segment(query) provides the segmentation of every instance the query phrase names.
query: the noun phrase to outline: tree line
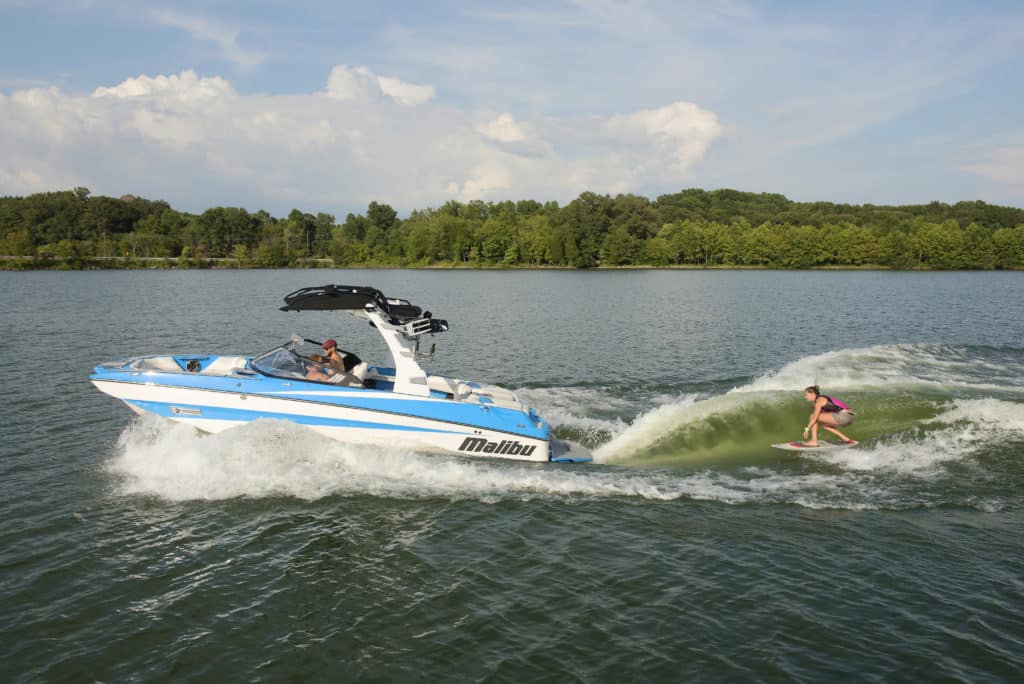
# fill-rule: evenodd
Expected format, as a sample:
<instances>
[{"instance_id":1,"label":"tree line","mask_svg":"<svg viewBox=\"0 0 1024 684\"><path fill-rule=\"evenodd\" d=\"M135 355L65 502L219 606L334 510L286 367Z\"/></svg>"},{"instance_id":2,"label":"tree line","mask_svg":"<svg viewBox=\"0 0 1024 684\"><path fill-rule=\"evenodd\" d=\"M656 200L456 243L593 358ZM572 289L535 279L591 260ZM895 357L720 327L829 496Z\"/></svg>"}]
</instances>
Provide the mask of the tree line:
<instances>
[{"instance_id":1,"label":"tree line","mask_svg":"<svg viewBox=\"0 0 1024 684\"><path fill-rule=\"evenodd\" d=\"M1024 269L1024 209L992 205L979 201L892 206L794 202L779 194L691 189L650 199L626 194L612 196L586 192L562 207L554 201L449 202L436 209L415 210L403 220L389 204L371 202L364 214L349 213L340 224L333 215L292 210L285 219L236 207L213 207L197 215L175 210L167 203L128 195L118 198L92 195L87 188L0 198L0 255L8 256L7 267L85 267L115 261L130 265L157 260L169 266L204 265L217 258L242 267L280 267L322 264L353 267L404 266L532 267L733 266L774 268L867 267L957 269Z\"/></svg>"}]
</instances>

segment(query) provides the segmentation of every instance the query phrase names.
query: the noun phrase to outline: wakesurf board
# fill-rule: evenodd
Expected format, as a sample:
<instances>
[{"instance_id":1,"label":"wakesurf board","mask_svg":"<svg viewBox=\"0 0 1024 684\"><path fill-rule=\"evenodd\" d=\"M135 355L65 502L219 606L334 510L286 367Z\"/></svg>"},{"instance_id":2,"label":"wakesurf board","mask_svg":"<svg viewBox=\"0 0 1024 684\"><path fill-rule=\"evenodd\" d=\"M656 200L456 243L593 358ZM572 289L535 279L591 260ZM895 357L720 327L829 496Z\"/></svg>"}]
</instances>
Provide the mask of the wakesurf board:
<instances>
[{"instance_id":1,"label":"wakesurf board","mask_svg":"<svg viewBox=\"0 0 1024 684\"><path fill-rule=\"evenodd\" d=\"M819 440L818 446L809 446L800 441L785 442L770 445L774 448L793 451L803 451L818 452L845 449L856 445L858 442L854 440L847 442L823 440Z\"/></svg>"}]
</instances>

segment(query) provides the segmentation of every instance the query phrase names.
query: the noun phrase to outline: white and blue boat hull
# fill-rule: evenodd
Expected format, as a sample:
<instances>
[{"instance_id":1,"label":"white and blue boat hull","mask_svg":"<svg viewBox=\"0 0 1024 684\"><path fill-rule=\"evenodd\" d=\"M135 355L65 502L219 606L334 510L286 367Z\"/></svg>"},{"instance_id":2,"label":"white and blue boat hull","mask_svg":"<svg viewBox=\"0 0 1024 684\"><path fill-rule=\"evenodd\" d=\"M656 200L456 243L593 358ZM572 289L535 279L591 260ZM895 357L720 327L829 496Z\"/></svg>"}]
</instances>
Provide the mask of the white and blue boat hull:
<instances>
[{"instance_id":1,"label":"white and blue boat hull","mask_svg":"<svg viewBox=\"0 0 1024 684\"><path fill-rule=\"evenodd\" d=\"M550 426L531 411L431 397L414 397L387 391L328 387L322 384L283 380L259 376L245 377L192 375L131 370L124 368L97 367L90 379L99 390L118 399L138 413L150 413L214 433L260 419L284 420L299 424L339 441L447 451L475 456L491 456L532 461L550 461Z\"/></svg>"}]
</instances>

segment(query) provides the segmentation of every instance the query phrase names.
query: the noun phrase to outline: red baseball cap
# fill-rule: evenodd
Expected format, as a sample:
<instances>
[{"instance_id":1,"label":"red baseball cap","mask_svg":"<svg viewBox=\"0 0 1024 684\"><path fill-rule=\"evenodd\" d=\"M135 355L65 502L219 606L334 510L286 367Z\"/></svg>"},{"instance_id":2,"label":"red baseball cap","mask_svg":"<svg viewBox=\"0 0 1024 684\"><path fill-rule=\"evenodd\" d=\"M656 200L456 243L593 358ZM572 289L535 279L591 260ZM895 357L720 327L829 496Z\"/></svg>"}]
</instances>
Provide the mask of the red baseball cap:
<instances>
[{"instance_id":1,"label":"red baseball cap","mask_svg":"<svg viewBox=\"0 0 1024 684\"><path fill-rule=\"evenodd\" d=\"M337 347L337 342L333 339L328 339L322 344L323 348L327 349Z\"/></svg>"}]
</instances>

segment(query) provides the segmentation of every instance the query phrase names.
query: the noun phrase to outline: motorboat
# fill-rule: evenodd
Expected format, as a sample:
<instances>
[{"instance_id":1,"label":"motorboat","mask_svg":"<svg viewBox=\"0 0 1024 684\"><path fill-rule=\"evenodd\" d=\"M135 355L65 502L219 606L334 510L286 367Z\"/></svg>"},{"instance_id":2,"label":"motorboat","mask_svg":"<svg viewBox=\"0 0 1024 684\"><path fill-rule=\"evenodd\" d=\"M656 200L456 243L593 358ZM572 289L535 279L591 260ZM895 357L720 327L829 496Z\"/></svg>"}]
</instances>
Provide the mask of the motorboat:
<instances>
[{"instance_id":1,"label":"motorboat","mask_svg":"<svg viewBox=\"0 0 1024 684\"><path fill-rule=\"evenodd\" d=\"M155 414L212 434L259 419L278 419L296 423L341 441L444 451L468 456L556 462L583 462L592 460L585 447L551 437L551 426L514 392L492 385L427 373L419 363L435 351L421 351L421 340L448 331L448 323L404 299L386 297L380 290L365 286L326 285L299 289L285 296L282 312L339 311L368 322L380 334L390 354L391 366L371 365L353 353L341 353L341 365L318 355L322 343L295 335L281 346L256 356L193 354L143 356L103 363L95 368L89 379L101 391L120 400L138 414Z\"/></svg>"}]
</instances>

